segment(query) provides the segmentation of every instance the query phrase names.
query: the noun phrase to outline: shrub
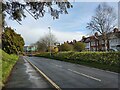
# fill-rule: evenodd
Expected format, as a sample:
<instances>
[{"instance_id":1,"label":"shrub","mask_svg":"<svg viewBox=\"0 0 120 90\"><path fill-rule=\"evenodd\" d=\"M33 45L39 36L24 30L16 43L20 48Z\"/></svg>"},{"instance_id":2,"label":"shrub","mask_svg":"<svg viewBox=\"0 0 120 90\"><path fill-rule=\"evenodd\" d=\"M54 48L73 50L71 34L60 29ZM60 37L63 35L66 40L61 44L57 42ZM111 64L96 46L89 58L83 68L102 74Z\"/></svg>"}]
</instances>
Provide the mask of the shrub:
<instances>
[{"instance_id":1,"label":"shrub","mask_svg":"<svg viewBox=\"0 0 120 90\"><path fill-rule=\"evenodd\" d=\"M81 51L85 50L85 44L81 42L76 42L73 46L75 51Z\"/></svg>"},{"instance_id":2,"label":"shrub","mask_svg":"<svg viewBox=\"0 0 120 90\"><path fill-rule=\"evenodd\" d=\"M3 49L6 53L11 54L17 54L21 52L23 52L24 42L24 41L20 34L18 34L12 29L8 27L7 26L2 34L2 51Z\"/></svg>"},{"instance_id":3,"label":"shrub","mask_svg":"<svg viewBox=\"0 0 120 90\"><path fill-rule=\"evenodd\" d=\"M57 52L59 51L58 48L59 47L50 47L52 48L48 47L48 51L49 53L51 48L51 52L54 52L52 53Z\"/></svg>"},{"instance_id":4,"label":"shrub","mask_svg":"<svg viewBox=\"0 0 120 90\"><path fill-rule=\"evenodd\" d=\"M67 43L62 44L60 47L59 45L59 50L62 51L72 51L73 50L73 46Z\"/></svg>"}]
</instances>

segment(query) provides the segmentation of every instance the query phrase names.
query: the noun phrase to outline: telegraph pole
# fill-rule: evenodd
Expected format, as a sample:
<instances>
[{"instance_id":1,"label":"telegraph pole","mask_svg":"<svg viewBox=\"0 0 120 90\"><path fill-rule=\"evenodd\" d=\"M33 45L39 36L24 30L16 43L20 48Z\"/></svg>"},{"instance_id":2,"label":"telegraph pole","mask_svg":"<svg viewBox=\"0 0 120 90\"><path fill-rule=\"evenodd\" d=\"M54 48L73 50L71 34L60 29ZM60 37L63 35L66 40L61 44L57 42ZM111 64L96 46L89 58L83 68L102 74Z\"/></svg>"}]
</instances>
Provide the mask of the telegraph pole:
<instances>
[{"instance_id":1,"label":"telegraph pole","mask_svg":"<svg viewBox=\"0 0 120 90\"><path fill-rule=\"evenodd\" d=\"M50 47L49 45L50 49L50 57L51 55L51 27L48 27L50 36Z\"/></svg>"}]
</instances>

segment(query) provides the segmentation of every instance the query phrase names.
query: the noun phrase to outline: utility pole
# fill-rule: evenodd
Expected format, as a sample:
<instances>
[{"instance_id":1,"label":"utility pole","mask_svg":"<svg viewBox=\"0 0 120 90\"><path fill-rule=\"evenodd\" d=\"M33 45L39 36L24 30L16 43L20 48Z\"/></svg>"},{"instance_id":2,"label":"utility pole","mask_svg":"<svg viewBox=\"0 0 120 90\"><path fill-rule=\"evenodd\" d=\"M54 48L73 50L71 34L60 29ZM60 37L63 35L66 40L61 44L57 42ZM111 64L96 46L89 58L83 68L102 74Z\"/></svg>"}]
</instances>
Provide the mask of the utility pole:
<instances>
[{"instance_id":1,"label":"utility pole","mask_svg":"<svg viewBox=\"0 0 120 90\"><path fill-rule=\"evenodd\" d=\"M51 55L51 27L48 27L50 36L50 57Z\"/></svg>"},{"instance_id":2,"label":"utility pole","mask_svg":"<svg viewBox=\"0 0 120 90\"><path fill-rule=\"evenodd\" d=\"M118 30L120 30L120 0L118 3Z\"/></svg>"}]
</instances>

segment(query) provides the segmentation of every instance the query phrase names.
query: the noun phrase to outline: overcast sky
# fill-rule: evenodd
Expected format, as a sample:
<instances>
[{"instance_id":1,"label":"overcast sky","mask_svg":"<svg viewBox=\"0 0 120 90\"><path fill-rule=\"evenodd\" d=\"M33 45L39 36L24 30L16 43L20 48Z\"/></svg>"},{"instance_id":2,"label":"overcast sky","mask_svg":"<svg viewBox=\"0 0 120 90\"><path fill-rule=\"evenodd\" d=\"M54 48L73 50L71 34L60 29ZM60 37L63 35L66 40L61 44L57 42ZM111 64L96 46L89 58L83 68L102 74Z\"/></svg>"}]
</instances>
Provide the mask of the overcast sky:
<instances>
[{"instance_id":1,"label":"overcast sky","mask_svg":"<svg viewBox=\"0 0 120 90\"><path fill-rule=\"evenodd\" d=\"M63 15L65 14L60 15L59 19L54 21L50 15L46 13L46 15L38 20L36 20L28 14L27 13L27 18L25 18L22 22L21 21L22 25L20 25L15 21L13 21L7 18L7 25L12 27L12 28L16 29L15 31L23 36L23 37L25 41L25 45L29 45L36 42L38 39L49 32L48 28L50 25L52 33L54 34L60 43L61 43L68 40L69 41L73 40L74 39L79 40L84 36L90 35L90 33L91 31L87 29L86 28L87 23L90 22L91 18L95 13L95 8L101 3L99 2L72 2L73 8L69 9L68 12L70 14ZM115 8L116 14L117 12L117 7L118 9L117 2L110 2L112 3L107 3L111 6Z\"/></svg>"}]
</instances>

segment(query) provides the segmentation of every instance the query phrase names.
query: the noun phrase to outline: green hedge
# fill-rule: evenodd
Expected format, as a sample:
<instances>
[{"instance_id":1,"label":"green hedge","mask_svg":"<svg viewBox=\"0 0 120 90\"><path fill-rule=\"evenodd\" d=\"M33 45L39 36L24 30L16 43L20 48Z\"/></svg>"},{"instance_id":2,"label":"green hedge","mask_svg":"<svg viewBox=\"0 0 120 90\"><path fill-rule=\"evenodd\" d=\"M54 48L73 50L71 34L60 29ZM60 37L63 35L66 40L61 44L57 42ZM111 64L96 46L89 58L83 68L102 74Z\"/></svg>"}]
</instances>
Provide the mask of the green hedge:
<instances>
[{"instance_id":1,"label":"green hedge","mask_svg":"<svg viewBox=\"0 0 120 90\"><path fill-rule=\"evenodd\" d=\"M15 55L10 55L6 53L0 49L0 54L2 58L0 60L1 63L2 63L2 69L0 70L0 75L2 75L1 79L2 78L2 80L0 81L0 84L2 84L3 85L3 83L5 83L6 80L7 80L7 78L9 75L14 65L14 66L18 59L18 56ZM2 82L1 82L2 81ZM0 86L1 86L1 85Z\"/></svg>"},{"instance_id":2,"label":"green hedge","mask_svg":"<svg viewBox=\"0 0 120 90\"><path fill-rule=\"evenodd\" d=\"M120 63L119 64L120 58L120 52L60 52L58 53L53 53L51 57L50 56L50 54L48 53L42 53L35 56L39 56L44 57L50 58L51 58L64 61L70 62L74 63L83 64L96 67L103 69L106 69L118 72L118 68ZM116 70L113 70L114 69Z\"/></svg>"}]
</instances>

